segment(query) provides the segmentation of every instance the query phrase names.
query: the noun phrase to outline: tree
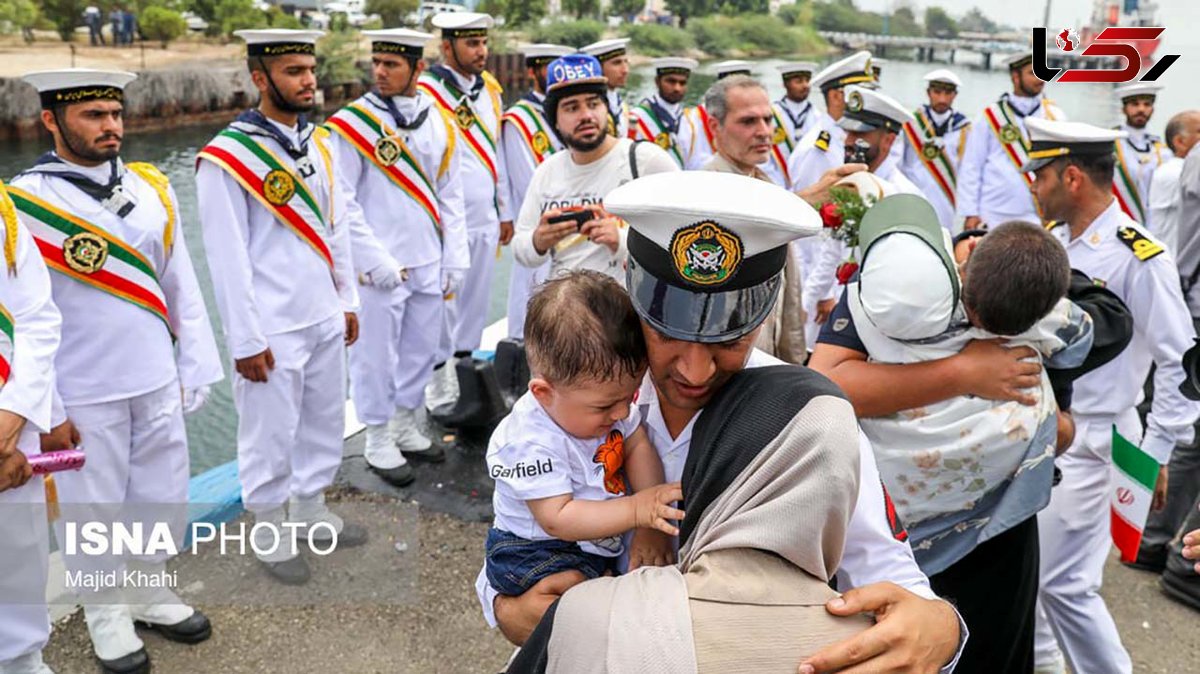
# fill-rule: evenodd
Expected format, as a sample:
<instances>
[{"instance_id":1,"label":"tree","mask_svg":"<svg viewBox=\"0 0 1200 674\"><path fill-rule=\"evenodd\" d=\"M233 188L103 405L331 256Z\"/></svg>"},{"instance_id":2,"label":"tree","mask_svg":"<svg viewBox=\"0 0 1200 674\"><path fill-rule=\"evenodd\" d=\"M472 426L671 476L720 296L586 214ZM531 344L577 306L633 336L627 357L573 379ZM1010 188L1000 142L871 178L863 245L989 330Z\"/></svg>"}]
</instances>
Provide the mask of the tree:
<instances>
[{"instance_id":1,"label":"tree","mask_svg":"<svg viewBox=\"0 0 1200 674\"><path fill-rule=\"evenodd\" d=\"M958 22L958 29L963 32L992 33L997 32L998 28L997 24L986 16L982 12L978 7L974 7L961 18Z\"/></svg>"},{"instance_id":2,"label":"tree","mask_svg":"<svg viewBox=\"0 0 1200 674\"><path fill-rule=\"evenodd\" d=\"M680 28L686 28L688 19L696 17L706 16L714 11L715 3L713 0L666 0L666 7L671 13L680 18Z\"/></svg>"},{"instance_id":3,"label":"tree","mask_svg":"<svg viewBox=\"0 0 1200 674\"><path fill-rule=\"evenodd\" d=\"M146 38L159 41L164 49L167 47L168 42L184 35L187 30L186 22L180 13L163 7L150 6L139 16L139 24L141 32Z\"/></svg>"},{"instance_id":4,"label":"tree","mask_svg":"<svg viewBox=\"0 0 1200 674\"><path fill-rule=\"evenodd\" d=\"M925 30L927 35L931 37L948 38L956 37L958 33L958 24L943 8L936 6L927 7L924 17Z\"/></svg>"},{"instance_id":5,"label":"tree","mask_svg":"<svg viewBox=\"0 0 1200 674\"><path fill-rule=\"evenodd\" d=\"M639 15L647 5L646 0L611 0L609 4L609 11L614 15L624 17L631 17Z\"/></svg>"},{"instance_id":6,"label":"tree","mask_svg":"<svg viewBox=\"0 0 1200 674\"><path fill-rule=\"evenodd\" d=\"M548 10L546 0L483 0L478 7L478 11L495 16L503 16L507 27L516 27L537 25L546 15Z\"/></svg>"},{"instance_id":7,"label":"tree","mask_svg":"<svg viewBox=\"0 0 1200 674\"><path fill-rule=\"evenodd\" d=\"M239 29L257 29L269 27L268 15L255 7L252 0L218 0L214 10L214 20L220 27L221 34L228 35Z\"/></svg>"},{"instance_id":8,"label":"tree","mask_svg":"<svg viewBox=\"0 0 1200 674\"><path fill-rule=\"evenodd\" d=\"M911 8L907 7L901 7L893 12L889 21L889 34L900 36L919 36L923 34L921 27L917 23L915 16Z\"/></svg>"},{"instance_id":9,"label":"tree","mask_svg":"<svg viewBox=\"0 0 1200 674\"><path fill-rule=\"evenodd\" d=\"M318 54L317 79L319 85L325 87L364 80L364 74L356 65L356 55L358 36L357 31L346 31L332 31L318 42L317 49Z\"/></svg>"},{"instance_id":10,"label":"tree","mask_svg":"<svg viewBox=\"0 0 1200 674\"><path fill-rule=\"evenodd\" d=\"M30 0L0 0L0 25L4 25L13 30L19 30L27 43L33 42L33 29L42 18L40 8Z\"/></svg>"},{"instance_id":11,"label":"tree","mask_svg":"<svg viewBox=\"0 0 1200 674\"><path fill-rule=\"evenodd\" d=\"M562 5L564 12L571 14L577 19L598 17L600 9L600 4L599 0L563 0Z\"/></svg>"},{"instance_id":12,"label":"tree","mask_svg":"<svg viewBox=\"0 0 1200 674\"><path fill-rule=\"evenodd\" d=\"M366 14L379 14L385 26L397 26L404 25L407 16L418 9L418 0L368 0L366 7Z\"/></svg>"},{"instance_id":13,"label":"tree","mask_svg":"<svg viewBox=\"0 0 1200 674\"><path fill-rule=\"evenodd\" d=\"M65 41L73 41L76 27L81 25L83 11L85 7L85 0L42 0L42 12L54 25L60 37Z\"/></svg>"}]
</instances>

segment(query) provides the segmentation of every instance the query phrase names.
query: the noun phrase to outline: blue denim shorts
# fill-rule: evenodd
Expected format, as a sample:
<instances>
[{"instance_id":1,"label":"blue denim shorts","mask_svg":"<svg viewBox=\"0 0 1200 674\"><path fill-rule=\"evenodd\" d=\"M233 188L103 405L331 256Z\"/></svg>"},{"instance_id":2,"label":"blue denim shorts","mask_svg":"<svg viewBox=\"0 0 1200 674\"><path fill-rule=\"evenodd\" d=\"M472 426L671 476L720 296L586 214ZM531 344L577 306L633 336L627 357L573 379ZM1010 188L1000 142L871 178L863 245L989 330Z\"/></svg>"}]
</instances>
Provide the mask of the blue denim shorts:
<instances>
[{"instance_id":1,"label":"blue denim shorts","mask_svg":"<svg viewBox=\"0 0 1200 674\"><path fill-rule=\"evenodd\" d=\"M487 536L486 547L486 575L491 586L502 595L521 595L544 577L563 571L572 570L581 571L588 579L597 578L612 568L615 559L585 552L575 542L557 540L530 541L500 529L490 528Z\"/></svg>"}]
</instances>

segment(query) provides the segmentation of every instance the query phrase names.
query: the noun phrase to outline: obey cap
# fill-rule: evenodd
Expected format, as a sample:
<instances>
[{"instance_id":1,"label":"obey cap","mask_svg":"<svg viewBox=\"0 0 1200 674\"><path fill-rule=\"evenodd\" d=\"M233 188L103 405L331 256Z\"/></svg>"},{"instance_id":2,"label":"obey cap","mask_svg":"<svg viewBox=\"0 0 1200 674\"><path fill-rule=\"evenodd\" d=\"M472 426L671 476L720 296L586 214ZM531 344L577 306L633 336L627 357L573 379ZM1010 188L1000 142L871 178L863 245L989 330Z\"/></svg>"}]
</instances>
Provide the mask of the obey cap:
<instances>
[{"instance_id":1,"label":"obey cap","mask_svg":"<svg viewBox=\"0 0 1200 674\"><path fill-rule=\"evenodd\" d=\"M622 185L605 196L605 209L629 223L627 286L635 308L645 322L668 337L693 342L716 343L734 340L754 330L769 315L778 294L789 241L821 232L821 218L811 206L796 195L769 182L734 174L697 171L678 171L650 175Z\"/></svg>"}]
</instances>

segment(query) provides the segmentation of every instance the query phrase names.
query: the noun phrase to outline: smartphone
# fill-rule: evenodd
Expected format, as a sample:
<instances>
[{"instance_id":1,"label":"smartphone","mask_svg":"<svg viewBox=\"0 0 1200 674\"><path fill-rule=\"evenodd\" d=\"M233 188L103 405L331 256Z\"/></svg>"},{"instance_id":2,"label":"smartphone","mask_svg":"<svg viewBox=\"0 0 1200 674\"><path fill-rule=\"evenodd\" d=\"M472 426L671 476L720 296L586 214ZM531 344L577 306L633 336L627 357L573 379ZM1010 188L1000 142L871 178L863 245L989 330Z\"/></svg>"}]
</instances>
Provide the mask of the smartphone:
<instances>
[{"instance_id":1,"label":"smartphone","mask_svg":"<svg viewBox=\"0 0 1200 674\"><path fill-rule=\"evenodd\" d=\"M548 224L559 224L571 221L575 221L577 231L581 229L582 225L586 222L595 218L595 213L590 210L575 210L564 212L563 214L553 217L548 220Z\"/></svg>"}]
</instances>

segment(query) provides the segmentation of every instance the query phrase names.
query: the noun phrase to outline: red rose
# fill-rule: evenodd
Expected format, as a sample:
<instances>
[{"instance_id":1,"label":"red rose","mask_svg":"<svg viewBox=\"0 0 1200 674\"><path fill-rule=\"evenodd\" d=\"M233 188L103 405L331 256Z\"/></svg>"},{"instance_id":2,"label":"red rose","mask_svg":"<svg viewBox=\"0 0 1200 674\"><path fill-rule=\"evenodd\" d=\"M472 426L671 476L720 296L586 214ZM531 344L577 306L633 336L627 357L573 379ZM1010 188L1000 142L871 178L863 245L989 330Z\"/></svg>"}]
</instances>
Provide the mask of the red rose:
<instances>
[{"instance_id":1,"label":"red rose","mask_svg":"<svg viewBox=\"0 0 1200 674\"><path fill-rule=\"evenodd\" d=\"M837 212L837 205L832 202L827 202L820 207L819 212L821 216L824 228L836 229L844 223L841 217Z\"/></svg>"},{"instance_id":2,"label":"red rose","mask_svg":"<svg viewBox=\"0 0 1200 674\"><path fill-rule=\"evenodd\" d=\"M842 262L836 270L836 276L837 280L840 285L846 285L857 270L859 266L857 262L853 261Z\"/></svg>"}]
</instances>

